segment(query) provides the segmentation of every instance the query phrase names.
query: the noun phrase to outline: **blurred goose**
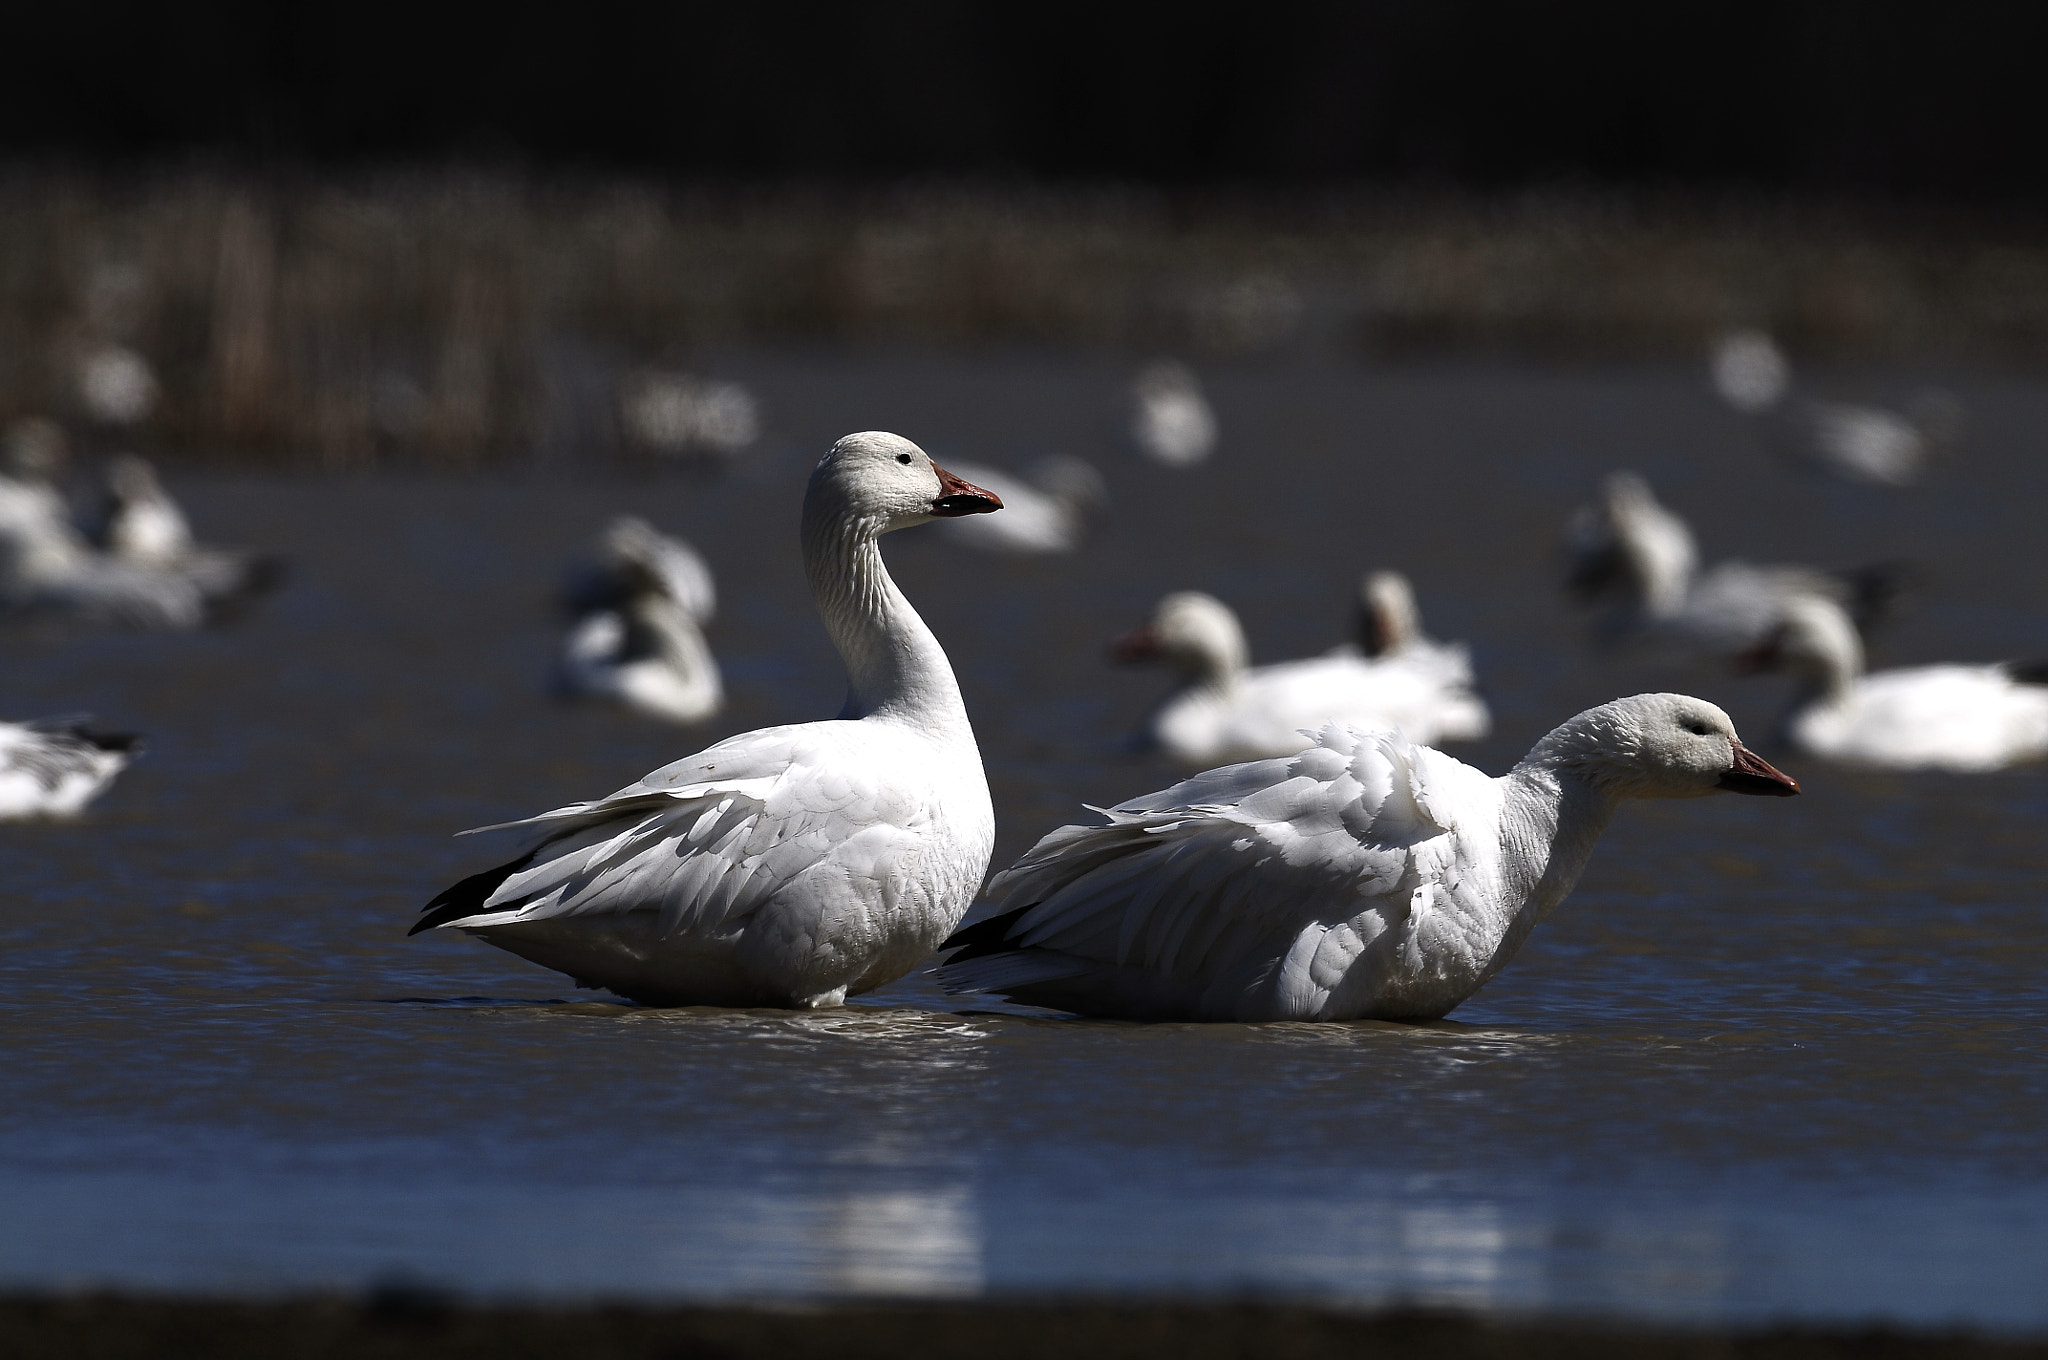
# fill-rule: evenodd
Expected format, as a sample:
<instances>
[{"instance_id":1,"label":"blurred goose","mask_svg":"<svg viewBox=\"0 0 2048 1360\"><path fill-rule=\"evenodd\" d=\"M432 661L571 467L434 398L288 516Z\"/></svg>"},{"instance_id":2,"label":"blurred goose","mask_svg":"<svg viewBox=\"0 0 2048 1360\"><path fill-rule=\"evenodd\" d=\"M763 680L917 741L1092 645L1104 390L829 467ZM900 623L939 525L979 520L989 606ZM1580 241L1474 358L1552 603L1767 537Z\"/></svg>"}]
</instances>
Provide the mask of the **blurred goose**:
<instances>
[{"instance_id":1,"label":"blurred goose","mask_svg":"<svg viewBox=\"0 0 2048 1360\"><path fill-rule=\"evenodd\" d=\"M1338 654L1250 668L1243 632L1234 613L1220 601L1200 592L1178 592L1160 600L1150 624L1117 640L1113 655L1122 662L1162 660L1178 671L1183 685L1156 710L1149 723L1149 738L1174 759L1193 765L1284 754L1301 749L1313 740L1305 731L1335 720L1363 727L1395 727L1418 741L1469 740L1483 736L1490 725L1486 707L1465 683L1425 666Z\"/></svg>"},{"instance_id":2,"label":"blurred goose","mask_svg":"<svg viewBox=\"0 0 2048 1360\"><path fill-rule=\"evenodd\" d=\"M2048 756L2048 667L2040 664L1948 664L1895 669L1865 675L1863 647L1852 624L1839 607L1824 599L1803 599L1790 604L1772 635L1742 658L1751 667L1784 667L1797 677L1798 687L1781 725L1786 742L1812 755L1845 763L1894 768L1938 768L1964 772L1987 771Z\"/></svg>"},{"instance_id":3,"label":"blurred goose","mask_svg":"<svg viewBox=\"0 0 2048 1360\"><path fill-rule=\"evenodd\" d=\"M1715 342L1710 355L1709 370L1716 392L1734 409L1747 415L1758 415L1773 408L1784 398L1790 386L1791 372L1787 357L1769 333L1745 329L1726 333Z\"/></svg>"},{"instance_id":4,"label":"blurred goose","mask_svg":"<svg viewBox=\"0 0 2048 1360\"><path fill-rule=\"evenodd\" d=\"M1951 451L1960 439L1963 422L1961 405L1945 393L1929 392L1919 395L1904 413L1866 404L1815 401L1798 404L1778 434L1778 443L1787 456L1809 467L1847 481L1886 486L1908 486L1919 480L1932 460Z\"/></svg>"},{"instance_id":5,"label":"blurred goose","mask_svg":"<svg viewBox=\"0 0 2048 1360\"><path fill-rule=\"evenodd\" d=\"M184 512L162 484L153 466L135 455L123 455L110 460L103 478L103 499L95 539L110 559L131 567L189 581L200 594L207 614L217 618L276 586L283 579L283 560L272 555L197 543Z\"/></svg>"},{"instance_id":6,"label":"blurred goose","mask_svg":"<svg viewBox=\"0 0 2048 1360\"><path fill-rule=\"evenodd\" d=\"M1191 368L1172 360L1160 360L1143 369L1132 386L1131 436L1140 451L1152 460L1170 467L1188 467L1205 460L1212 452L1218 437L1217 420Z\"/></svg>"},{"instance_id":7,"label":"blurred goose","mask_svg":"<svg viewBox=\"0 0 2048 1360\"><path fill-rule=\"evenodd\" d=\"M519 858L461 881L434 899L412 930L459 928L543 966L646 1004L819 1007L880 986L916 966L955 926L978 891L993 846L994 822L987 782L955 677L942 648L891 579L879 554L878 535L939 518L998 510L998 499L936 467L919 447L893 434L870 432L841 438L812 473L803 508L801 548L814 599L850 675L849 695L839 719L745 732L664 767L611 795L508 825L538 830L539 842Z\"/></svg>"},{"instance_id":8,"label":"blurred goose","mask_svg":"<svg viewBox=\"0 0 2048 1360\"><path fill-rule=\"evenodd\" d=\"M1950 393L1923 391L1903 413L1868 404L1809 400L1787 403L1792 377L1789 360L1770 335L1747 329L1722 336L1711 353L1710 370L1716 390L1739 413L1770 422L1772 441L1784 457L1845 481L1900 487L1917 482L1932 459L1953 450L1964 426L1962 407Z\"/></svg>"},{"instance_id":9,"label":"blurred goose","mask_svg":"<svg viewBox=\"0 0 2048 1360\"><path fill-rule=\"evenodd\" d=\"M1724 658L1757 641L1775 626L1787 601L1813 596L1832 599L1856 611L1859 626L1870 629L1892 608L1911 573L1900 564L1881 564L1842 573L1795 565L1757 565L1730 559L1701 574L1693 535L1683 520L1660 504L1644 478L1626 470L1608 476L1600 503L1577 511L1571 526L1569 587L1583 599L1608 601L1594 631L1604 643L1634 639L1679 650Z\"/></svg>"},{"instance_id":10,"label":"blurred goose","mask_svg":"<svg viewBox=\"0 0 2048 1360\"><path fill-rule=\"evenodd\" d=\"M19 723L0 723L0 820L73 817L105 790L132 759L140 740L131 734L110 734L93 730L86 719L56 718Z\"/></svg>"},{"instance_id":11,"label":"blurred goose","mask_svg":"<svg viewBox=\"0 0 2048 1360\"><path fill-rule=\"evenodd\" d=\"M51 422L35 419L16 423L0 453L0 608L8 612L61 617L86 622L172 629L197 627L206 617L206 597L197 583L182 574L121 561L96 551L71 522L69 511L52 480L65 455L62 431Z\"/></svg>"},{"instance_id":12,"label":"blurred goose","mask_svg":"<svg viewBox=\"0 0 2048 1360\"><path fill-rule=\"evenodd\" d=\"M1359 583L1355 640L1332 650L1332 656L1362 656L1382 664L1410 667L1438 679L1445 686L1470 690L1475 682L1469 649L1465 643L1441 643L1424 634L1412 586L1402 572L1385 570L1368 573ZM1451 739L1477 739L1486 733L1484 716L1476 733Z\"/></svg>"},{"instance_id":13,"label":"blurred goose","mask_svg":"<svg viewBox=\"0 0 2048 1360\"><path fill-rule=\"evenodd\" d=\"M1106 489L1099 473L1088 463L1068 456L1044 459L1033 469L1029 482L993 469L954 462L955 474L994 493L1003 501L1004 513L1000 516L963 518L947 521L940 527L952 541L987 550L1025 554L1071 552L1081 544L1088 516L1106 502Z\"/></svg>"},{"instance_id":14,"label":"blurred goose","mask_svg":"<svg viewBox=\"0 0 2048 1360\"><path fill-rule=\"evenodd\" d=\"M1790 796L1798 785L1743 747L1723 710L1687 695L1649 693L1591 708L1553 731L1500 779L1390 733L1327 725L1310 748L1293 756L1216 769L1106 811L1108 825L1060 827L992 882L986 894L1001 913L955 934L938 976L950 990L995 992L1020 1002L1093 1016L1214 1021L1431 1020L1445 1015L1501 971L1535 926L1570 892L1618 804L1626 798L1686 798L1722 791Z\"/></svg>"},{"instance_id":15,"label":"blurred goose","mask_svg":"<svg viewBox=\"0 0 2048 1360\"><path fill-rule=\"evenodd\" d=\"M701 630L715 612L715 590L709 568L687 543L661 534L637 517L621 516L600 537L597 561L572 576L567 598L576 615L563 642L557 673L559 690L566 695L610 699L655 717L686 724L703 721L718 712L723 698L719 669Z\"/></svg>"}]
</instances>

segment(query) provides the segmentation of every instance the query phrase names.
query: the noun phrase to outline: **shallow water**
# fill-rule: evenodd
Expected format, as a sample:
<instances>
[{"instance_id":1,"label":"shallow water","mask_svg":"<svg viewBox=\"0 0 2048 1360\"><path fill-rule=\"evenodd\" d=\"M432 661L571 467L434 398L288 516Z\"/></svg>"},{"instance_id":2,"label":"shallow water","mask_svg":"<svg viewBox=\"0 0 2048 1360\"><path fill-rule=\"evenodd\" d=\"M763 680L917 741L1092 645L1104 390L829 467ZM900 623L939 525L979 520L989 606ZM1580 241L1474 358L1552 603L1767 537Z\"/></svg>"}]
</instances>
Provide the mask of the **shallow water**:
<instances>
[{"instance_id":1,"label":"shallow water","mask_svg":"<svg viewBox=\"0 0 2048 1360\"><path fill-rule=\"evenodd\" d=\"M491 1294L699 1297L1055 1291L1260 1294L1722 1321L1851 1317L2048 1329L2048 1063L2040 1045L2048 955L2048 771L1960 777L1843 774L1787 758L1807 797L1632 805L1611 828L1582 885L1497 982L1438 1026L1142 1026L1057 1019L946 997L919 974L833 1014L641 1010L612 1003L467 939L402 938L421 902L504 847L447 834L610 790L727 732L835 712L842 678L804 595L793 542L803 472L831 438L852 428L897 428L941 457L1013 465L1056 449L1099 461L1115 505L1087 550L1055 561L974 557L921 530L889 540L891 566L955 658L988 762L1006 864L1049 827L1173 777L1125 745L1164 677L1106 666L1102 646L1168 588L1208 588L1243 610L1257 659L1303 655L1339 640L1358 571L1393 564L1414 576L1432 632L1473 640L1500 732L1463 756L1497 773L1555 721L1621 692L1682 686L1724 703L1761 745L1779 682L1677 674L1587 652L1556 587L1559 526L1609 467L1638 466L1694 525L1706 555L1842 563L1912 555L1935 576L1880 650L1879 664L2048 652L2048 562L2039 551L2048 384L1950 374L1973 414L1969 450L1918 493L1810 482L1780 468L1689 370L1243 369L1210 375L1227 442L1209 467L1155 472L1118 448L1120 366L1016 356L962 359L738 356L726 367L759 386L775 424L764 451L724 478L626 476L561 464L479 481L176 478L205 533L289 550L297 577L240 628L188 637L9 635L0 714L90 711L151 735L151 752L80 825L0 827L11 891L0 923L0 1286L102 1284L224 1292L353 1285L396 1277ZM723 608L712 633L735 702L717 722L690 734L545 697L556 570L610 512L628 507L694 539L718 569ZM1824 374L1839 393L1884 393L1902 374Z\"/></svg>"}]
</instances>

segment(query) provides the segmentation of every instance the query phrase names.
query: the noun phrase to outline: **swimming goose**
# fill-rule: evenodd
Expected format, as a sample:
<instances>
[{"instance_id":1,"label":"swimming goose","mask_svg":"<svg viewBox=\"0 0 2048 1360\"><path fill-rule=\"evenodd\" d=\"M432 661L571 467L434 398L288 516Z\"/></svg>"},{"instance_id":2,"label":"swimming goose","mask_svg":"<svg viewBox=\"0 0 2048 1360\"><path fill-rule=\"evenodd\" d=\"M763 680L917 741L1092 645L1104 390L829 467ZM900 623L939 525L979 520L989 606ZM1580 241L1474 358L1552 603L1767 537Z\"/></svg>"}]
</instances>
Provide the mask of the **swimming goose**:
<instances>
[{"instance_id":1,"label":"swimming goose","mask_svg":"<svg viewBox=\"0 0 2048 1360\"><path fill-rule=\"evenodd\" d=\"M1918 395L1903 413L1874 405L1813 400L1796 405L1777 432L1778 447L1788 458L1842 480L1884 486L1909 486L1919 480L1931 462L1953 450L1962 435L1964 421L1961 405L1948 393L1928 392Z\"/></svg>"},{"instance_id":2,"label":"swimming goose","mask_svg":"<svg viewBox=\"0 0 2048 1360\"><path fill-rule=\"evenodd\" d=\"M1532 930L1572 889L1598 838L1623 798L1684 798L1716 792L1794 795L1796 783L1744 748L1722 709L1679 694L1644 694L1589 709L1552 731L1510 773L1497 779L1397 735L1330 724L1298 755L1217 769L1105 811L1108 825L1060 827L991 883L986 896L1002 910L945 941L955 952L937 971L948 990L995 992L1020 1002L1092 1016L1213 1021L1441 1018L1500 972Z\"/></svg>"},{"instance_id":3,"label":"swimming goose","mask_svg":"<svg viewBox=\"0 0 2048 1360\"><path fill-rule=\"evenodd\" d=\"M616 516L599 536L591 559L571 569L564 594L565 605L572 614L610 608L651 583L699 624L708 624L716 615L716 587L710 567L691 545L676 536L663 534L639 516Z\"/></svg>"},{"instance_id":4,"label":"swimming goose","mask_svg":"<svg viewBox=\"0 0 2048 1360\"><path fill-rule=\"evenodd\" d=\"M187 581L198 591L209 617L219 618L276 586L283 578L283 560L269 554L201 544L195 540L184 512L163 485L151 463L131 454L111 459L103 475L103 497L93 540L113 562Z\"/></svg>"},{"instance_id":5,"label":"swimming goose","mask_svg":"<svg viewBox=\"0 0 2048 1360\"><path fill-rule=\"evenodd\" d=\"M20 723L0 723L0 820L73 817L103 792L132 760L140 740L131 734L99 733L82 718L52 718Z\"/></svg>"},{"instance_id":6,"label":"swimming goose","mask_svg":"<svg viewBox=\"0 0 2048 1360\"><path fill-rule=\"evenodd\" d=\"M1147 726L1151 743L1189 766L1278 755L1302 749L1313 739L1302 731L1336 720L1369 727L1396 727L1416 740L1429 742L1483 737L1489 721L1484 703L1464 683L1426 667L1338 654L1254 667L1247 665L1247 645L1235 614L1218 599L1198 592L1177 592L1160 600L1150 624L1118 639L1112 653L1120 662L1164 661L1178 671L1182 686L1155 710Z\"/></svg>"},{"instance_id":7,"label":"swimming goose","mask_svg":"<svg viewBox=\"0 0 2048 1360\"><path fill-rule=\"evenodd\" d=\"M945 522L941 528L952 541L990 551L1017 553L1061 553L1075 550L1083 538L1087 517L1106 501L1106 489L1097 470L1084 461L1068 457L1050 457L1033 467L1029 481L992 469L954 462L956 474L1000 497L1005 508L1001 516L961 518Z\"/></svg>"},{"instance_id":8,"label":"swimming goose","mask_svg":"<svg viewBox=\"0 0 2048 1360\"><path fill-rule=\"evenodd\" d=\"M821 1007L884 984L913 968L953 929L978 891L993 846L994 820L986 776L953 672L939 643L889 577L877 536L929 520L1000 509L998 499L938 468L917 446L893 434L870 432L841 438L813 471L803 505L802 550L814 600L850 675L849 695L839 719L745 732L659 769L616 793L507 825L539 830L539 842L522 857L454 884L432 901L412 930L459 928L531 961L645 1004Z\"/></svg>"},{"instance_id":9,"label":"swimming goose","mask_svg":"<svg viewBox=\"0 0 2048 1360\"><path fill-rule=\"evenodd\" d=\"M715 613L715 589L709 568L688 544L660 533L635 516L616 518L599 539L597 561L573 574L566 597L574 614L557 666L557 686L562 695L611 699L651 716L686 724L703 721L718 712L723 698L719 670L701 629Z\"/></svg>"},{"instance_id":10,"label":"swimming goose","mask_svg":"<svg viewBox=\"0 0 2048 1360\"><path fill-rule=\"evenodd\" d=\"M1864 673L1864 651L1852 623L1835 604L1819 598L1788 604L1782 621L1769 638L1743 655L1742 662L1752 668L1783 667L1797 676L1798 686L1780 727L1787 744L1816 756L1845 763L1892 768L1938 768L1964 772L1986 771L2048 756L2048 668L2037 664L1944 664Z\"/></svg>"},{"instance_id":11,"label":"swimming goose","mask_svg":"<svg viewBox=\"0 0 2048 1360\"><path fill-rule=\"evenodd\" d=\"M1406 666L1436 678L1439 683L1459 693L1469 692L1475 683L1469 648L1463 643L1443 643L1429 637L1422 631L1419 610L1410 581L1399 571L1383 570L1369 573L1359 583L1354 640L1332 650L1331 656L1362 656L1382 664ZM1473 721L1460 731L1439 733L1440 739L1476 740L1484 737L1489 723L1483 703L1471 697Z\"/></svg>"},{"instance_id":12,"label":"swimming goose","mask_svg":"<svg viewBox=\"0 0 2048 1360\"><path fill-rule=\"evenodd\" d=\"M1645 478L1623 470L1607 477L1599 504L1579 510L1571 523L1569 588L1587 602L1608 601L1595 624L1595 637L1605 643L1632 641L1723 659L1756 642L1775 626L1787 601L1812 596L1834 599L1854 611L1860 628L1875 627L1895 604L1911 573L1899 563L1881 564L1841 573L1797 565L1758 565L1730 559L1701 574L1694 539L1685 521L1659 503Z\"/></svg>"}]
</instances>

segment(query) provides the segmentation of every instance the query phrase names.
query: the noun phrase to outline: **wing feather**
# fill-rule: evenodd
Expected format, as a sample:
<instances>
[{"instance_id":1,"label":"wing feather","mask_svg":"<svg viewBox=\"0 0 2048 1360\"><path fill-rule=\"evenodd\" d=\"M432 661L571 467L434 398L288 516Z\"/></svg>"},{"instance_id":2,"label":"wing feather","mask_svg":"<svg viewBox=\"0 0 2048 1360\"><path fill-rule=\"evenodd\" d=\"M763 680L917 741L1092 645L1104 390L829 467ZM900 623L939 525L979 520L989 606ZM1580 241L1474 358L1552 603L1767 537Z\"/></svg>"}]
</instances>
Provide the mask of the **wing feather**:
<instances>
[{"instance_id":1,"label":"wing feather","mask_svg":"<svg viewBox=\"0 0 2048 1360\"><path fill-rule=\"evenodd\" d=\"M1002 992L1019 1000L1105 1014L1174 1014L1224 1018L1319 1015L1362 967L1368 974L1415 963L1413 927L1442 904L1452 926L1470 918L1459 891L1463 863L1458 828L1481 805L1499 805L1493 782L1468 766L1391 734L1330 725L1296 756L1216 769L1106 810L1107 825L1056 829L991 884L988 896L1011 910L940 971L948 987Z\"/></svg>"}]
</instances>

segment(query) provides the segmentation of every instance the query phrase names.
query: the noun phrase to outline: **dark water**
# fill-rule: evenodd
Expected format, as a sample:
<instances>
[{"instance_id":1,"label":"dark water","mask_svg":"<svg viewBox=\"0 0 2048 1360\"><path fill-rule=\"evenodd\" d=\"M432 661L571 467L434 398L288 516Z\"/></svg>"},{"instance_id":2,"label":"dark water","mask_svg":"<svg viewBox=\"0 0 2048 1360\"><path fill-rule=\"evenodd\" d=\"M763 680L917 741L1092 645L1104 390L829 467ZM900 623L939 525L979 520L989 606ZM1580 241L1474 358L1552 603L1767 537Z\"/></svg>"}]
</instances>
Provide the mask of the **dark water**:
<instances>
[{"instance_id":1,"label":"dark water","mask_svg":"<svg viewBox=\"0 0 2048 1360\"><path fill-rule=\"evenodd\" d=\"M2010 377L1953 380L1974 414L1969 452L1920 493L1881 493L1802 480L1772 464L1690 372L1433 368L1213 373L1227 443L1208 468L1159 473L1117 449L1122 367L1051 360L736 360L775 418L768 447L723 481L541 472L472 482L184 479L194 517L211 536L288 548L297 580L241 629L188 637L11 635L0 695L7 717L85 709L153 735L152 752L81 825L0 828L9 880L0 933L0 1283L258 1291L406 1278L495 1294L693 1296L1040 1291L1228 1292L1716 1320L1852 1317L2048 1328L2048 1061L2041 1046L2048 947L2048 771L1976 777L1847 775L1789 760L1806 798L1632 805L1611 829L1582 886L1498 982L1439 1026L1126 1026L976 1010L914 976L840 1013L652 1012L611 1004L473 941L402 938L422 901L502 848L447 833L607 791L726 732L835 712L841 678L803 592L793 540L803 472L837 433L893 427L945 456L1005 464L1057 449L1100 460L1116 504L1090 549L1060 560L971 557L919 531L889 541L891 564L959 667L996 790L1003 864L1054 824L1172 777L1120 747L1164 681L1104 665L1101 645L1170 588L1205 587L1240 607L1260 660L1319 651L1338 639L1357 572L1393 564L1413 574L1433 632L1474 641L1500 732L1466 757L1497 772L1556 720L1617 694L1677 684L1720 701L1761 741L1777 682L1654 672L1587 655L1554 583L1561 519L1610 466L1636 465L1694 522L1706 553L1842 563L1910 554L1935 572L1880 662L2048 653L2047 386ZM696 540L718 569L724 609L712 633L735 703L700 734L547 701L548 594L560 562L616 509L635 508ZM1833 374L1838 391L1883 392L1893 374Z\"/></svg>"}]
</instances>

